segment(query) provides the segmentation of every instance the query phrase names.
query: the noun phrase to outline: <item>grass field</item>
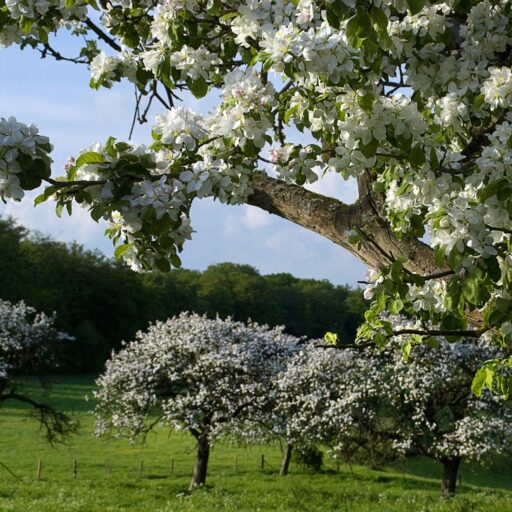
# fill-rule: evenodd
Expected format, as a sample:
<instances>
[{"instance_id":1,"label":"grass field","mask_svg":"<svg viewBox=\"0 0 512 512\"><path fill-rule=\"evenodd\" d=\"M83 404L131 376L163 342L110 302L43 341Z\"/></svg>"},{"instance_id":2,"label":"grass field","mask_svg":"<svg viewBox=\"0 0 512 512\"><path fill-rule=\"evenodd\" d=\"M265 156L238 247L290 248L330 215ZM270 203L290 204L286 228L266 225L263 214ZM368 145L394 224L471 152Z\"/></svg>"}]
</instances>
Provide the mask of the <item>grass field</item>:
<instances>
[{"instance_id":1,"label":"grass field","mask_svg":"<svg viewBox=\"0 0 512 512\"><path fill-rule=\"evenodd\" d=\"M11 475L4 467L0 467L0 512L70 512L149 511L153 512L222 511L250 512L277 511L311 512L315 511L386 512L483 511L512 512L512 471L510 465L486 470L467 465L462 467L462 484L455 499L445 502L439 498L440 465L424 459L416 459L377 471L359 467L337 467L327 459L325 472L314 474L292 464L289 477L281 478L277 475L281 454L278 446L239 447L225 443L216 444L212 451L207 486L192 493L187 492L194 459L194 443L189 435L161 430L149 437L145 446L131 446L125 441L105 441L92 437L93 419L90 413L92 403L83 399L92 390L92 378L85 376L60 378L51 391L51 401L67 411L74 411L80 422L80 432L66 444L53 448L44 443L34 420L28 420L22 407L5 407L0 410L0 461L17 475ZM263 471L259 468L262 453L268 463ZM41 459L41 480L37 480L36 469ZM76 479L72 471L76 459Z\"/></svg>"}]
</instances>

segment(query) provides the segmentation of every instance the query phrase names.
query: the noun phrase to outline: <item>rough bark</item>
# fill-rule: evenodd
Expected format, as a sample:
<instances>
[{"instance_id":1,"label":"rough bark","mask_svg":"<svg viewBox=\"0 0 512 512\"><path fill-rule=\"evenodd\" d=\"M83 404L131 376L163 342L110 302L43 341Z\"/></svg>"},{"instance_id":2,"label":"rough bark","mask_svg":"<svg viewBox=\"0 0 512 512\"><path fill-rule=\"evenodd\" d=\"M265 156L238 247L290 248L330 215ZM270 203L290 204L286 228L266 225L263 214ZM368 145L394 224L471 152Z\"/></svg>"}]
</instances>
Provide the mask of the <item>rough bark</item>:
<instances>
[{"instance_id":1,"label":"rough bark","mask_svg":"<svg viewBox=\"0 0 512 512\"><path fill-rule=\"evenodd\" d=\"M253 190L247 202L252 205L313 231L343 247L374 269L400 258L405 260L404 267L411 272L424 276L430 276L447 271L449 268L441 268L436 264L434 251L430 246L415 238L398 239L391 231L376 197L371 192L371 179L368 175L357 180L360 196L355 203L348 205L340 201L273 178L258 170L253 175L251 183ZM367 238L357 245L349 243L349 232L357 227ZM468 312L468 319L473 326L481 328L483 324L482 315L477 311Z\"/></svg>"},{"instance_id":2,"label":"rough bark","mask_svg":"<svg viewBox=\"0 0 512 512\"><path fill-rule=\"evenodd\" d=\"M288 475L291 458L293 449L293 445L291 444L287 444L283 460L281 465L280 472L280 476L284 476Z\"/></svg>"},{"instance_id":3,"label":"rough bark","mask_svg":"<svg viewBox=\"0 0 512 512\"><path fill-rule=\"evenodd\" d=\"M450 459L444 459L441 461L443 465L443 473L441 485L441 496L445 498L449 498L454 496L456 491L456 487L459 467L460 465L461 459L457 457Z\"/></svg>"},{"instance_id":4,"label":"rough bark","mask_svg":"<svg viewBox=\"0 0 512 512\"><path fill-rule=\"evenodd\" d=\"M435 263L434 251L418 239L408 238L400 240L392 234L385 220L380 216L372 195L367 193L361 196L355 203L348 205L336 199L324 196L307 190L302 187L288 184L273 178L262 172L255 172L252 179L253 194L248 198L248 203L302 226L323 236L343 247L373 268L402 257L406 260L406 268L412 272L427 276L440 270ZM357 246L348 242L349 231L355 228L361 229L367 239ZM369 187L360 185L361 192L367 192Z\"/></svg>"},{"instance_id":5,"label":"rough bark","mask_svg":"<svg viewBox=\"0 0 512 512\"><path fill-rule=\"evenodd\" d=\"M197 487L205 484L206 480L210 448L208 440L205 435L197 436L197 452L195 465L192 478L189 489L192 490Z\"/></svg>"}]
</instances>

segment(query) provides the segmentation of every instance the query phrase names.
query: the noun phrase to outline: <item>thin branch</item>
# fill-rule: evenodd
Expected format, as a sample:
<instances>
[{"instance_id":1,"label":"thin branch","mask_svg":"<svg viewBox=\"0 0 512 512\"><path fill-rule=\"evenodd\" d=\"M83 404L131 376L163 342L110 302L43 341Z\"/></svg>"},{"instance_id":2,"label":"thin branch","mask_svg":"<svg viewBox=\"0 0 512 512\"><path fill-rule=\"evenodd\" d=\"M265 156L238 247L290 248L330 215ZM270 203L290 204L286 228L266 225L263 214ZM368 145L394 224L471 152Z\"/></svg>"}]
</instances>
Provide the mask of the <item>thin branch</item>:
<instances>
[{"instance_id":1,"label":"thin branch","mask_svg":"<svg viewBox=\"0 0 512 512\"><path fill-rule=\"evenodd\" d=\"M51 47L48 43L44 43L42 48L37 48L41 54L41 58L44 59L49 56L53 57L56 61L62 61L71 62L75 64L85 64L85 65L89 63L88 59L84 59L83 57L67 57L63 55L58 51Z\"/></svg>"},{"instance_id":2,"label":"thin branch","mask_svg":"<svg viewBox=\"0 0 512 512\"><path fill-rule=\"evenodd\" d=\"M508 234L512 234L512 229L502 228L494 227L486 224L485 227L491 230L497 231Z\"/></svg>"},{"instance_id":3,"label":"thin branch","mask_svg":"<svg viewBox=\"0 0 512 512\"><path fill-rule=\"evenodd\" d=\"M88 17L84 22L86 26L92 30L98 37L116 51L121 52L122 50L121 46L112 38L104 32L95 24Z\"/></svg>"},{"instance_id":4,"label":"thin branch","mask_svg":"<svg viewBox=\"0 0 512 512\"><path fill-rule=\"evenodd\" d=\"M441 272L430 274L425 276L421 276L425 281L438 279L452 275L455 273L453 270L447 270Z\"/></svg>"},{"instance_id":5,"label":"thin branch","mask_svg":"<svg viewBox=\"0 0 512 512\"><path fill-rule=\"evenodd\" d=\"M392 332L388 337L392 336L396 336L408 334L414 334L424 336L457 336L478 338L491 329L490 328L486 328L478 330L453 330L437 329L429 330L413 329L402 329Z\"/></svg>"},{"instance_id":6,"label":"thin branch","mask_svg":"<svg viewBox=\"0 0 512 512\"><path fill-rule=\"evenodd\" d=\"M65 188L75 186L77 186L85 188L89 186L100 185L106 184L107 180L87 180L65 181L61 181L55 180L51 178L41 178L45 181L58 188Z\"/></svg>"}]
</instances>

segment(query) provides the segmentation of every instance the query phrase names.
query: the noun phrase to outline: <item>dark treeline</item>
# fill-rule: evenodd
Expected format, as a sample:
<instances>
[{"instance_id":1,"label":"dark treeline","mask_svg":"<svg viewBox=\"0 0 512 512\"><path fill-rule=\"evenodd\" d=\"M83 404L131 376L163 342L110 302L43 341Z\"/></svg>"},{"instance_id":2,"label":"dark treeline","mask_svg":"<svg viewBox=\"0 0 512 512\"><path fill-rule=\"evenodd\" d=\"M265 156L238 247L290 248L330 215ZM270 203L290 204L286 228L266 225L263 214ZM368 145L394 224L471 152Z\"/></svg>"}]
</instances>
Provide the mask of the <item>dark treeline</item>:
<instances>
[{"instance_id":1,"label":"dark treeline","mask_svg":"<svg viewBox=\"0 0 512 512\"><path fill-rule=\"evenodd\" d=\"M263 275L251 266L226 263L213 265L203 272L181 269L165 274L160 273L138 274L99 253L86 250L78 244L65 244L29 231L10 220L0 219L0 298L11 301L24 300L27 304L47 313L56 312L58 316L58 326L76 337L76 341L68 346L63 356L63 371L84 372L101 370L112 349L118 349L122 340L131 340L138 329L145 329L150 320L165 319L182 311L192 311L214 317L217 313L223 318L229 315L238 320L252 319L258 322L273 325L284 324L289 333L316 338L328 331L337 332L342 342L352 342L358 326L361 322L365 304L360 291L344 286L335 286L325 280L299 279L287 273Z\"/></svg>"}]
</instances>

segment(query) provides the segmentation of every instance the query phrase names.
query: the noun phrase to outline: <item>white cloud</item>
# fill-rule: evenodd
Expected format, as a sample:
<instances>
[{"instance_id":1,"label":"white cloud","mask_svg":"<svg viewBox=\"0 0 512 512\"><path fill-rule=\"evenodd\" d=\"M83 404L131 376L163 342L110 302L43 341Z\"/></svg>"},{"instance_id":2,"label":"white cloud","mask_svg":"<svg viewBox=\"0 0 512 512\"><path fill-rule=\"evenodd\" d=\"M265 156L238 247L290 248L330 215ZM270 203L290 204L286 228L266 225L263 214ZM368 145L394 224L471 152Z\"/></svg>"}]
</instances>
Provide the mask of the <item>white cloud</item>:
<instances>
[{"instance_id":1,"label":"white cloud","mask_svg":"<svg viewBox=\"0 0 512 512\"><path fill-rule=\"evenodd\" d=\"M342 201L347 204L350 204L356 201L358 196L356 179L352 178L345 180L339 175L331 172L326 174L317 181L311 184L306 185L306 188L310 190L326 196L333 197Z\"/></svg>"},{"instance_id":2,"label":"white cloud","mask_svg":"<svg viewBox=\"0 0 512 512\"><path fill-rule=\"evenodd\" d=\"M263 227L270 225L272 221L270 215L265 211L255 207L251 206L245 206L245 213L242 221L247 228L251 230L256 230Z\"/></svg>"}]
</instances>

